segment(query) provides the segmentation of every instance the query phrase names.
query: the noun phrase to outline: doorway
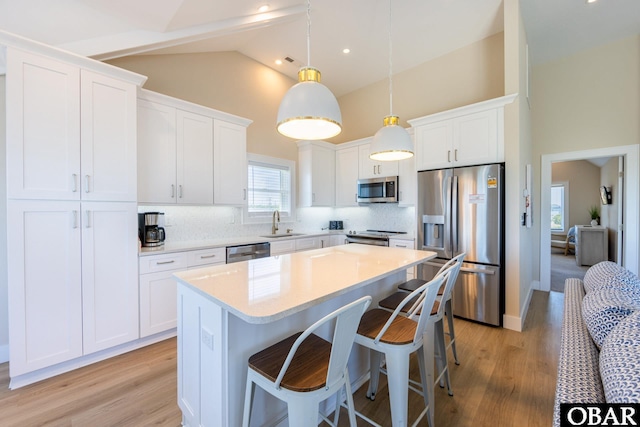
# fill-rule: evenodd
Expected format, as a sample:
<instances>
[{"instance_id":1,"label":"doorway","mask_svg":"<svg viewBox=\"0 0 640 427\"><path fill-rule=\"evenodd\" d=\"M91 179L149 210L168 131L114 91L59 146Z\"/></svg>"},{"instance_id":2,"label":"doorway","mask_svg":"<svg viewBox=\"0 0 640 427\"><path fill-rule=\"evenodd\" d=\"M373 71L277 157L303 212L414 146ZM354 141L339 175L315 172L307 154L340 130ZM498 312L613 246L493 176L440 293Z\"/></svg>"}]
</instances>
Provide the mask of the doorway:
<instances>
[{"instance_id":1,"label":"doorway","mask_svg":"<svg viewBox=\"0 0 640 427\"><path fill-rule=\"evenodd\" d=\"M543 190L551 188L552 180L552 164L556 162L613 157L622 157L625 165L623 175L625 199L621 211L621 216L625 220L619 223L619 231L623 231L623 246L618 256L623 266L636 273L638 272L638 249L639 233L638 222L639 207L638 186L639 168L638 164L639 150L639 145L614 147L555 154L542 156L541 169L541 188L540 215L541 220L540 231L540 289L544 291L550 291L551 261L551 228L550 221L545 220L548 216L551 209L551 202L550 191Z\"/></svg>"}]
</instances>

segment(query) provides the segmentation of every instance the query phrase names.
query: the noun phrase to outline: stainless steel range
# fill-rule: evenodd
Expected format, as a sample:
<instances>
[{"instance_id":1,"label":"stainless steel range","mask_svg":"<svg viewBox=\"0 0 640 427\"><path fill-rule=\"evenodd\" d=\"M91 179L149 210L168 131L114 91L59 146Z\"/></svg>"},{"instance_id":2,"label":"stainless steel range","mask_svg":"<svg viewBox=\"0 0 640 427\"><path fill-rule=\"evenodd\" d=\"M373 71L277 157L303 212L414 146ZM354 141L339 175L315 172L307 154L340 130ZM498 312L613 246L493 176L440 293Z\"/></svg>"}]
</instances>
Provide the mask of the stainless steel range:
<instances>
[{"instance_id":1,"label":"stainless steel range","mask_svg":"<svg viewBox=\"0 0 640 427\"><path fill-rule=\"evenodd\" d=\"M347 235L347 243L357 243L370 245L385 246L389 246L389 239L395 236L400 235L407 234L406 232L402 232L379 230L367 230L362 232L350 231Z\"/></svg>"}]
</instances>

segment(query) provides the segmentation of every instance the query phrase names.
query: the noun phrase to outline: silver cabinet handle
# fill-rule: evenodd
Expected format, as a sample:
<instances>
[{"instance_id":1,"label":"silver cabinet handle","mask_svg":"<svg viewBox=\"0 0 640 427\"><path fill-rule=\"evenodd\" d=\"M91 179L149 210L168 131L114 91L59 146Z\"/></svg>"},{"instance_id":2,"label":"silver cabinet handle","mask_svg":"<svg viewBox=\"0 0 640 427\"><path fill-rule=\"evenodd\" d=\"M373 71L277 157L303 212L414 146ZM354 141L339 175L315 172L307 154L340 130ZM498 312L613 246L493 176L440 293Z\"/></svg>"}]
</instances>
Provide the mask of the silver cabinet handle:
<instances>
[{"instance_id":1,"label":"silver cabinet handle","mask_svg":"<svg viewBox=\"0 0 640 427\"><path fill-rule=\"evenodd\" d=\"M175 196L175 186L173 183L171 186L171 198L174 198Z\"/></svg>"},{"instance_id":2,"label":"silver cabinet handle","mask_svg":"<svg viewBox=\"0 0 640 427\"><path fill-rule=\"evenodd\" d=\"M382 166L378 165L377 164L378 174L381 174L380 167Z\"/></svg>"},{"instance_id":3,"label":"silver cabinet handle","mask_svg":"<svg viewBox=\"0 0 640 427\"><path fill-rule=\"evenodd\" d=\"M179 190L179 198L183 198L183 189L182 185L180 185L178 186Z\"/></svg>"},{"instance_id":4,"label":"silver cabinet handle","mask_svg":"<svg viewBox=\"0 0 640 427\"><path fill-rule=\"evenodd\" d=\"M73 212L73 229L77 229L78 227L78 212L79 211L75 210Z\"/></svg>"},{"instance_id":5,"label":"silver cabinet handle","mask_svg":"<svg viewBox=\"0 0 640 427\"><path fill-rule=\"evenodd\" d=\"M358 203L357 202L357 195L358 197L357 193L355 194L354 195L354 202Z\"/></svg>"},{"instance_id":6,"label":"silver cabinet handle","mask_svg":"<svg viewBox=\"0 0 640 427\"><path fill-rule=\"evenodd\" d=\"M72 192L76 192L78 191L78 187L77 174L73 173L75 174L72 174L72 184L73 182Z\"/></svg>"},{"instance_id":7,"label":"silver cabinet handle","mask_svg":"<svg viewBox=\"0 0 640 427\"><path fill-rule=\"evenodd\" d=\"M88 211L85 211L86 222L85 223L85 228L90 228L91 226L90 218L91 216L91 211L87 210Z\"/></svg>"},{"instance_id":8,"label":"silver cabinet handle","mask_svg":"<svg viewBox=\"0 0 640 427\"><path fill-rule=\"evenodd\" d=\"M247 188L243 189L243 200L245 200L246 202L247 198L247 189L245 189Z\"/></svg>"},{"instance_id":9,"label":"silver cabinet handle","mask_svg":"<svg viewBox=\"0 0 640 427\"><path fill-rule=\"evenodd\" d=\"M200 258L203 259L214 258L217 256L214 254L210 255L201 255Z\"/></svg>"},{"instance_id":10,"label":"silver cabinet handle","mask_svg":"<svg viewBox=\"0 0 640 427\"><path fill-rule=\"evenodd\" d=\"M405 248L407 248L407 245L401 245L397 244L395 245L394 246L394 247Z\"/></svg>"},{"instance_id":11,"label":"silver cabinet handle","mask_svg":"<svg viewBox=\"0 0 640 427\"><path fill-rule=\"evenodd\" d=\"M159 262L161 261L156 262L157 265L170 264L175 262L175 260L168 260L170 261L165 261Z\"/></svg>"},{"instance_id":12,"label":"silver cabinet handle","mask_svg":"<svg viewBox=\"0 0 640 427\"><path fill-rule=\"evenodd\" d=\"M375 176L376 172L376 165L373 165L373 173Z\"/></svg>"},{"instance_id":13,"label":"silver cabinet handle","mask_svg":"<svg viewBox=\"0 0 640 427\"><path fill-rule=\"evenodd\" d=\"M454 160L457 161L458 161L457 154L458 150L456 148L454 151Z\"/></svg>"},{"instance_id":14,"label":"silver cabinet handle","mask_svg":"<svg viewBox=\"0 0 640 427\"><path fill-rule=\"evenodd\" d=\"M447 152L447 161L450 162L451 162L451 155L450 157L451 152L449 149Z\"/></svg>"},{"instance_id":15,"label":"silver cabinet handle","mask_svg":"<svg viewBox=\"0 0 640 427\"><path fill-rule=\"evenodd\" d=\"M90 176L89 175L85 175L85 193L89 193L90 190L89 185Z\"/></svg>"}]
</instances>

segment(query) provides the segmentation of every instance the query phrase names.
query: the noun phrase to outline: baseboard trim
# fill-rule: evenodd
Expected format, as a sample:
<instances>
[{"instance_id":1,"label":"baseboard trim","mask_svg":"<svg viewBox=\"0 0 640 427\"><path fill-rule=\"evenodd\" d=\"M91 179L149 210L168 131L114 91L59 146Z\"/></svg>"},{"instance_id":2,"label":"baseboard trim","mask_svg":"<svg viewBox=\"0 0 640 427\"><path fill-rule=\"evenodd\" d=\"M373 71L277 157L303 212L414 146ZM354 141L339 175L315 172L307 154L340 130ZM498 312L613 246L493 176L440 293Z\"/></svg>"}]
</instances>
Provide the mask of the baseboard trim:
<instances>
[{"instance_id":1,"label":"baseboard trim","mask_svg":"<svg viewBox=\"0 0 640 427\"><path fill-rule=\"evenodd\" d=\"M31 372L11 378L9 388L15 389L43 380L101 361L159 342L176 336L177 332L176 327L171 330L140 339L98 352L52 366Z\"/></svg>"},{"instance_id":2,"label":"baseboard trim","mask_svg":"<svg viewBox=\"0 0 640 427\"><path fill-rule=\"evenodd\" d=\"M4 346L0 346L0 363L4 363L9 361L9 345L2 345Z\"/></svg>"},{"instance_id":3,"label":"baseboard trim","mask_svg":"<svg viewBox=\"0 0 640 427\"><path fill-rule=\"evenodd\" d=\"M518 317L515 316L503 315L503 328L513 330L518 332L522 332L524 324L531 300L534 289L536 286L536 282L533 282L529 289L525 302L522 307L520 313Z\"/></svg>"}]
</instances>

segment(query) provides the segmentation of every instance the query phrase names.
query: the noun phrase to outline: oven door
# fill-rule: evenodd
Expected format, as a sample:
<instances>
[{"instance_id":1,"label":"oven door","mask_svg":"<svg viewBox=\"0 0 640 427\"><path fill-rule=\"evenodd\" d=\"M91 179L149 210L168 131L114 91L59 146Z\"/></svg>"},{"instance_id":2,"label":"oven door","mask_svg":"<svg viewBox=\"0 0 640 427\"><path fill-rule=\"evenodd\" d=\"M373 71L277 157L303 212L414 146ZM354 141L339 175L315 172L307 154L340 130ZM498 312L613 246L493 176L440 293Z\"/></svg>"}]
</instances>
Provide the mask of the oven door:
<instances>
[{"instance_id":1,"label":"oven door","mask_svg":"<svg viewBox=\"0 0 640 427\"><path fill-rule=\"evenodd\" d=\"M347 235L347 242L348 244L352 243L356 243L368 245L385 246L389 247L389 243L388 239L379 239L362 237Z\"/></svg>"}]
</instances>

